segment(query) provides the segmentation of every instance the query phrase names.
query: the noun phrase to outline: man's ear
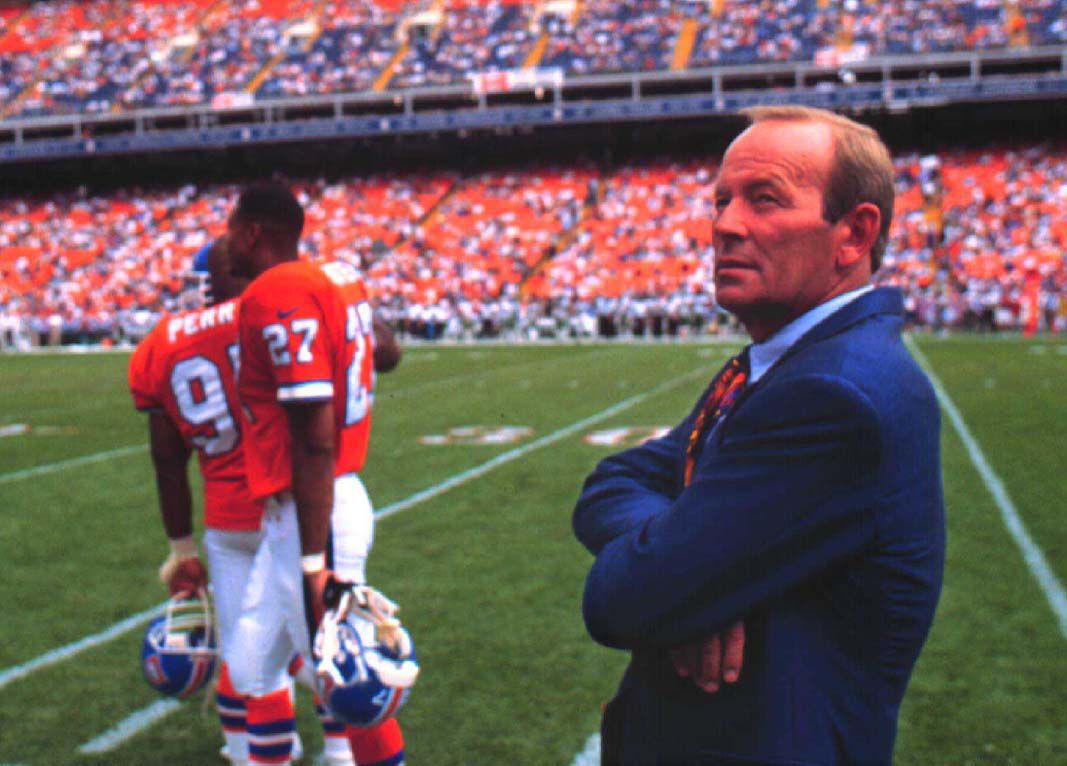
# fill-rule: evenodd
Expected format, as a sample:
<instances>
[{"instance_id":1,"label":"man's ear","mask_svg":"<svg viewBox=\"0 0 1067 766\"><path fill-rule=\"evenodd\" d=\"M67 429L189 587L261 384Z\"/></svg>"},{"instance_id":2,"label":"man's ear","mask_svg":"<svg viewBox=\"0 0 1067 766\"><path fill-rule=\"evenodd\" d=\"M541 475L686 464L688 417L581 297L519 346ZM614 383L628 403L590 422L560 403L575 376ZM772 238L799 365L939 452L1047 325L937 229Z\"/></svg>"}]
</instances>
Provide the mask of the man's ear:
<instances>
[{"instance_id":1,"label":"man's ear","mask_svg":"<svg viewBox=\"0 0 1067 766\"><path fill-rule=\"evenodd\" d=\"M879 208L872 203L866 202L859 204L846 214L837 222L835 264L841 270L849 270L857 263L863 261L870 262L870 254L879 234L881 223L881 214Z\"/></svg>"}]
</instances>

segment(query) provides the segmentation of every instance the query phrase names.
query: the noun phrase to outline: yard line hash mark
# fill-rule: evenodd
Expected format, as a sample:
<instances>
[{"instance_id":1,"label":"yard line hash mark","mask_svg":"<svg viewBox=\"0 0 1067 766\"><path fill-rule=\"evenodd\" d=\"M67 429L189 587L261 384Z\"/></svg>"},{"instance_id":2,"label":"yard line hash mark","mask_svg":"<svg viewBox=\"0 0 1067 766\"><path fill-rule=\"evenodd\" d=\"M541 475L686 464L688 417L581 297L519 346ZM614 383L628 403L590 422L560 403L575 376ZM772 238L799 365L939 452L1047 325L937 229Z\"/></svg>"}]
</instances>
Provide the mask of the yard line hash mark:
<instances>
[{"instance_id":1,"label":"yard line hash mark","mask_svg":"<svg viewBox=\"0 0 1067 766\"><path fill-rule=\"evenodd\" d=\"M1057 619L1061 633L1067 639L1067 594L1049 565L1042 551L1029 534L1003 482L991 466L955 404L928 361L910 337L905 340L908 348L926 371L941 405L966 449L970 458L998 507L1005 525L1020 550L1027 565L1040 587Z\"/></svg>"}]
</instances>

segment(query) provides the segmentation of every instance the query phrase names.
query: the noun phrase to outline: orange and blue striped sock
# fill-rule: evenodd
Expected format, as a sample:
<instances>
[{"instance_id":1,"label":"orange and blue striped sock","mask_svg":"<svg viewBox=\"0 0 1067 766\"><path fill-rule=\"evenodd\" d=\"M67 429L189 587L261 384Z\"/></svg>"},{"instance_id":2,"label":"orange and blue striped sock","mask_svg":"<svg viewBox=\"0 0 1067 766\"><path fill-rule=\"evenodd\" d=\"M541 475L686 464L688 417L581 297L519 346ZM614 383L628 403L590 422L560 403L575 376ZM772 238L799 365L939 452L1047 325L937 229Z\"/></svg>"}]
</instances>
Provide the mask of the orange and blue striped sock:
<instances>
[{"instance_id":1,"label":"orange and blue striped sock","mask_svg":"<svg viewBox=\"0 0 1067 766\"><path fill-rule=\"evenodd\" d=\"M228 671L228 665L223 661L216 690L216 705L226 745L228 755L232 761L244 762L248 758L248 748L245 698L234 689Z\"/></svg>"},{"instance_id":2,"label":"orange and blue striped sock","mask_svg":"<svg viewBox=\"0 0 1067 766\"><path fill-rule=\"evenodd\" d=\"M246 697L249 764L269 764L274 766L291 764L291 760L295 723L292 699L288 688L283 688L270 694L260 697Z\"/></svg>"}]
</instances>

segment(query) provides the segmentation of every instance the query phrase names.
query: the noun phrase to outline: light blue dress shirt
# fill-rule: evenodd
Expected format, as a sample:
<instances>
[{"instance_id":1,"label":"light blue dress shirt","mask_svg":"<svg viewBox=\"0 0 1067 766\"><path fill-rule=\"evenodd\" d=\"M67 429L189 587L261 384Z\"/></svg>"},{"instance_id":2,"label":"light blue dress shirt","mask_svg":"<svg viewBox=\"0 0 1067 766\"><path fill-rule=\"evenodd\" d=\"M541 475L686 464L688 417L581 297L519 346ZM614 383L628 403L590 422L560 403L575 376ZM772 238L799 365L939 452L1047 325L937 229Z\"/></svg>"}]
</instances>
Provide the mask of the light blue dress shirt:
<instances>
[{"instance_id":1,"label":"light blue dress shirt","mask_svg":"<svg viewBox=\"0 0 1067 766\"><path fill-rule=\"evenodd\" d=\"M873 289L873 285L867 285L858 289L841 294L811 309L782 328L760 343L754 343L750 348L750 372L747 385L751 385L760 379L786 351L811 329L832 314L857 298Z\"/></svg>"}]
</instances>

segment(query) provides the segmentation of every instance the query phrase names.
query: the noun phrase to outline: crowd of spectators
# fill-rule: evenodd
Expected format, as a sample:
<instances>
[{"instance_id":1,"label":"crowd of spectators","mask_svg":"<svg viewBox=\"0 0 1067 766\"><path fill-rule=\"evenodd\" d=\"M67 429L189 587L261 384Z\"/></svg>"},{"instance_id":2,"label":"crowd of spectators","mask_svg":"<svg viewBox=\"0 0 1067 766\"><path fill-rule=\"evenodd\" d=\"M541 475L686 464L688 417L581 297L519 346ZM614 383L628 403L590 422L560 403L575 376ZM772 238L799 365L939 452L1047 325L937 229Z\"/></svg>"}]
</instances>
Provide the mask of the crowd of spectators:
<instances>
[{"instance_id":1,"label":"crowd of spectators","mask_svg":"<svg viewBox=\"0 0 1067 766\"><path fill-rule=\"evenodd\" d=\"M685 0L592 0L584 4L575 24L565 19L558 19L548 27L550 36L546 53L542 63L547 67L558 67L577 75L626 71L639 72L670 69L683 21L687 18L708 18L709 3Z\"/></svg>"},{"instance_id":2,"label":"crowd of spectators","mask_svg":"<svg viewBox=\"0 0 1067 766\"><path fill-rule=\"evenodd\" d=\"M557 168L543 167L532 170L482 173L457 184L424 224L414 229L411 236L372 265L368 271L377 291L385 299L425 305L464 298L473 301L490 301L511 290L513 294L523 277L543 258L548 258L563 236L578 227L595 172L592 168Z\"/></svg>"},{"instance_id":3,"label":"crowd of spectators","mask_svg":"<svg viewBox=\"0 0 1067 766\"><path fill-rule=\"evenodd\" d=\"M850 56L897 55L1067 43L1067 0L771 0L591 0L547 5L530 0L452 0L432 4L400 0L49 0L0 8L0 99L5 117L213 103L225 105L246 100L363 91L376 86L400 89L465 82L471 74L511 70L533 65L579 75L777 61L809 61L827 51L848 51ZM682 31L689 23L691 50Z\"/></svg>"},{"instance_id":4,"label":"crowd of spectators","mask_svg":"<svg viewBox=\"0 0 1067 766\"><path fill-rule=\"evenodd\" d=\"M298 44L290 46L285 56L271 71L268 78L257 92L257 98L297 97L309 95L369 90L394 56L399 46L397 35L398 14L370 0L328 0L318 23L322 25L305 38L295 40Z\"/></svg>"},{"instance_id":5,"label":"crowd of spectators","mask_svg":"<svg viewBox=\"0 0 1067 766\"><path fill-rule=\"evenodd\" d=\"M919 157L898 158L898 213L887 255L878 276L879 282L902 287L907 297L907 318L910 323L937 328L961 326L982 330L1026 327L1031 322L1043 328L1067 331L1067 152L1036 147L1020 151L957 152L936 158L934 174L924 173L924 164Z\"/></svg>"},{"instance_id":6,"label":"crowd of spectators","mask_svg":"<svg viewBox=\"0 0 1067 766\"><path fill-rule=\"evenodd\" d=\"M725 325L709 291L714 254L711 242L713 160L630 164L604 171L585 165L489 171L466 177L446 172L295 183L308 215L302 254L316 260L342 258L365 269L384 313L405 333L419 337L535 337L687 334ZM1067 150L1036 146L1020 150L956 151L934 156L905 155L897 158L897 214L878 282L903 288L909 324L934 328L967 327L984 331L1028 328L1067 332ZM237 189L231 186L189 186L166 190L130 190L101 197L79 192L39 201L16 199L0 203L0 320L40 339L87 341L134 339L164 311L181 307L184 275L196 250L222 232Z\"/></svg>"},{"instance_id":7,"label":"crowd of spectators","mask_svg":"<svg viewBox=\"0 0 1067 766\"><path fill-rule=\"evenodd\" d=\"M391 81L393 87L416 87L463 82L470 73L501 71L520 68L536 37L533 24L533 14L537 5L518 1L484 0L480 2L453 2L443 9L440 23L434 28L409 28L409 50Z\"/></svg>"}]
</instances>

